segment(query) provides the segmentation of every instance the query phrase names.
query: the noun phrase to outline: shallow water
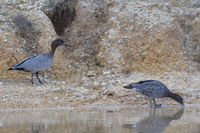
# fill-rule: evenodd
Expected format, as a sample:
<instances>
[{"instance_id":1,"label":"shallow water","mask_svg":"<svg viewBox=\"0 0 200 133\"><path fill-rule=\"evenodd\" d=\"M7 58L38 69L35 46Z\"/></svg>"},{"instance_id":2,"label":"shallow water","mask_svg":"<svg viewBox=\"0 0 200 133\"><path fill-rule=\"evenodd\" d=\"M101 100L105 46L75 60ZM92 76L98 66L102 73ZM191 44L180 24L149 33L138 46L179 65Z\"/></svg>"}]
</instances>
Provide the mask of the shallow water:
<instances>
[{"instance_id":1,"label":"shallow water","mask_svg":"<svg viewBox=\"0 0 200 133\"><path fill-rule=\"evenodd\" d=\"M91 107L75 108L47 108L39 109L35 108L31 109L6 109L8 110L0 109L0 133L200 133L200 106L190 106L183 108L175 106L167 106L160 109L150 109L146 107L114 106L110 107L106 106Z\"/></svg>"}]
</instances>

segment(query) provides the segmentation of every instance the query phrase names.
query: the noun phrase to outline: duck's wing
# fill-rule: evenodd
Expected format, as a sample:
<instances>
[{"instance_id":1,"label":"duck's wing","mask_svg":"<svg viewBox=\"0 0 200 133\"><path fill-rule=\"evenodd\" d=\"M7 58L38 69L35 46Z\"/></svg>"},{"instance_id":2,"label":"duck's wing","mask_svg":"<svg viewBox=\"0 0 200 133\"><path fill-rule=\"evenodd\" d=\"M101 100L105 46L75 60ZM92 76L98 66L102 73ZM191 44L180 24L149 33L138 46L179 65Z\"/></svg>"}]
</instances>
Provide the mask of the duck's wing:
<instances>
[{"instance_id":1,"label":"duck's wing","mask_svg":"<svg viewBox=\"0 0 200 133\"><path fill-rule=\"evenodd\" d=\"M149 82L142 84L139 88L138 86L138 91L139 91L144 94L149 96L157 98L165 96L168 94L169 90L165 85L159 82Z\"/></svg>"},{"instance_id":2,"label":"duck's wing","mask_svg":"<svg viewBox=\"0 0 200 133\"><path fill-rule=\"evenodd\" d=\"M132 89L136 90L144 88L145 84L150 84L155 82L155 80L144 80L134 83L132 83L127 86L124 86L124 88L128 89Z\"/></svg>"},{"instance_id":3,"label":"duck's wing","mask_svg":"<svg viewBox=\"0 0 200 133\"><path fill-rule=\"evenodd\" d=\"M37 57L39 55L34 55L36 56L32 56L14 65L10 68L7 70L20 70L27 71L25 70L24 69L23 64L26 62L31 60Z\"/></svg>"},{"instance_id":4,"label":"duck's wing","mask_svg":"<svg viewBox=\"0 0 200 133\"><path fill-rule=\"evenodd\" d=\"M159 82L155 80L143 80L135 83L132 84L140 84L152 82Z\"/></svg>"}]
</instances>

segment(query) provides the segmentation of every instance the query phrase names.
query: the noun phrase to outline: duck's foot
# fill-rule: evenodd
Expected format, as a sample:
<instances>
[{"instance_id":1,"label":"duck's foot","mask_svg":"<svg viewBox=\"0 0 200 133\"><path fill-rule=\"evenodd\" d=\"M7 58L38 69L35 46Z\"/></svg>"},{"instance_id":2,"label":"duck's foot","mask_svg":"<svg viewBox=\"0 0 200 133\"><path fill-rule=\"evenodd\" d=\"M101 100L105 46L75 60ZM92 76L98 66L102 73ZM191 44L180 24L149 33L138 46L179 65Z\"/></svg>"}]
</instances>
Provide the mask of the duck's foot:
<instances>
[{"instance_id":1,"label":"duck's foot","mask_svg":"<svg viewBox=\"0 0 200 133\"><path fill-rule=\"evenodd\" d=\"M40 79L39 82L40 84L44 84L43 83Z\"/></svg>"},{"instance_id":2,"label":"duck's foot","mask_svg":"<svg viewBox=\"0 0 200 133\"><path fill-rule=\"evenodd\" d=\"M35 82L33 80L31 80L32 85L39 85L39 84L44 84L41 80L38 80L38 82ZM38 83L39 82L39 83Z\"/></svg>"},{"instance_id":3,"label":"duck's foot","mask_svg":"<svg viewBox=\"0 0 200 133\"><path fill-rule=\"evenodd\" d=\"M37 72L36 71L36 76L40 84L44 84L43 83L40 79L38 75L40 74Z\"/></svg>"},{"instance_id":4,"label":"duck's foot","mask_svg":"<svg viewBox=\"0 0 200 133\"><path fill-rule=\"evenodd\" d=\"M155 104L150 104L150 108L162 108L163 105L161 104L157 104L153 105Z\"/></svg>"}]
</instances>

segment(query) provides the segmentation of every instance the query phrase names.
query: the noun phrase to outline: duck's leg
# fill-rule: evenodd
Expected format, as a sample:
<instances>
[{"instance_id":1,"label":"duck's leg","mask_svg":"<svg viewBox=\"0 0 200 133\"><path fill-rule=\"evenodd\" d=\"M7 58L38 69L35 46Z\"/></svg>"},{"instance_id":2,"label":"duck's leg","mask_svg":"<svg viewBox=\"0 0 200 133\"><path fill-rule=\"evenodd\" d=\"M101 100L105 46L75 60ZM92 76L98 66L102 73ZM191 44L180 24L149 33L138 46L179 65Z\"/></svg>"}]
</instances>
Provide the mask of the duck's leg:
<instances>
[{"instance_id":1,"label":"duck's leg","mask_svg":"<svg viewBox=\"0 0 200 133\"><path fill-rule=\"evenodd\" d=\"M152 118L154 118L155 114L157 108L150 108L150 111L149 116Z\"/></svg>"},{"instance_id":2,"label":"duck's leg","mask_svg":"<svg viewBox=\"0 0 200 133\"><path fill-rule=\"evenodd\" d=\"M31 83L34 84L33 77L35 73L32 73L31 76Z\"/></svg>"},{"instance_id":3,"label":"duck's leg","mask_svg":"<svg viewBox=\"0 0 200 133\"><path fill-rule=\"evenodd\" d=\"M39 79L38 72L36 72L36 76L40 84L43 84L43 82Z\"/></svg>"},{"instance_id":4,"label":"duck's leg","mask_svg":"<svg viewBox=\"0 0 200 133\"><path fill-rule=\"evenodd\" d=\"M163 105L161 104L156 104L155 98L153 98L153 100L155 108L159 108Z\"/></svg>"},{"instance_id":5,"label":"duck's leg","mask_svg":"<svg viewBox=\"0 0 200 133\"><path fill-rule=\"evenodd\" d=\"M152 98L149 97L150 108L154 107L153 106L152 102Z\"/></svg>"}]
</instances>

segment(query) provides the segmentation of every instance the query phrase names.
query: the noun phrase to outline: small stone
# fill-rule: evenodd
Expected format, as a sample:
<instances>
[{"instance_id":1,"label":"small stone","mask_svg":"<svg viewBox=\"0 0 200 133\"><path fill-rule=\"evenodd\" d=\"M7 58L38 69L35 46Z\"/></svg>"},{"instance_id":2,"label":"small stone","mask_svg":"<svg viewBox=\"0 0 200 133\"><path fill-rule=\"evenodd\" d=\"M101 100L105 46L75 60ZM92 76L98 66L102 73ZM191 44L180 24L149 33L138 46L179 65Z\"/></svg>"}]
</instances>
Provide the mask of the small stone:
<instances>
[{"instance_id":1,"label":"small stone","mask_svg":"<svg viewBox=\"0 0 200 133\"><path fill-rule=\"evenodd\" d=\"M38 104L41 102L38 100L37 100L33 103Z\"/></svg>"},{"instance_id":2,"label":"small stone","mask_svg":"<svg viewBox=\"0 0 200 133\"><path fill-rule=\"evenodd\" d=\"M57 98L59 97L54 97L55 100L59 99Z\"/></svg>"},{"instance_id":3,"label":"small stone","mask_svg":"<svg viewBox=\"0 0 200 133\"><path fill-rule=\"evenodd\" d=\"M76 91L76 88L68 88L68 90L72 92Z\"/></svg>"},{"instance_id":4,"label":"small stone","mask_svg":"<svg viewBox=\"0 0 200 133\"><path fill-rule=\"evenodd\" d=\"M103 71L103 75L106 75L110 74L110 71Z\"/></svg>"}]
</instances>

